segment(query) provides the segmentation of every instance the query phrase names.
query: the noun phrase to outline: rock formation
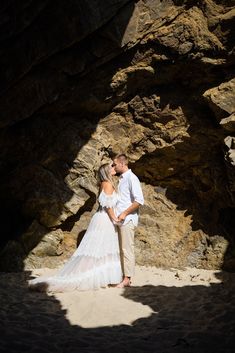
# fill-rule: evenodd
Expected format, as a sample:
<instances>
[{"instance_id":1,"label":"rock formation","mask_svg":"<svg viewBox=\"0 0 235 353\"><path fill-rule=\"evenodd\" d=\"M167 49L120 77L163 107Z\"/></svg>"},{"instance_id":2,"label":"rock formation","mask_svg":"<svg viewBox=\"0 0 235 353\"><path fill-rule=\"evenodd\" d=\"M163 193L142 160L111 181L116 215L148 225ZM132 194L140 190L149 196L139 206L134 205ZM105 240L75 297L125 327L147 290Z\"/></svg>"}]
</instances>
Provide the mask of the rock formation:
<instances>
[{"instance_id":1,"label":"rock formation","mask_svg":"<svg viewBox=\"0 0 235 353\"><path fill-rule=\"evenodd\" d=\"M15 0L0 4L1 47L0 51L1 73L0 87L1 199L1 221L2 229L0 267L4 270L17 270L43 266L54 267L69 256L80 241L91 216L97 208L96 172L100 164L110 159L116 152L128 153L132 168L142 182L146 203L141 209L141 215L136 237L136 257L139 264L173 267L193 266L197 267L235 269L235 122L234 31L235 5L233 0L139 0L87 1L64 0L57 3L50 0L33 1L23 0L19 3Z\"/></svg>"}]
</instances>

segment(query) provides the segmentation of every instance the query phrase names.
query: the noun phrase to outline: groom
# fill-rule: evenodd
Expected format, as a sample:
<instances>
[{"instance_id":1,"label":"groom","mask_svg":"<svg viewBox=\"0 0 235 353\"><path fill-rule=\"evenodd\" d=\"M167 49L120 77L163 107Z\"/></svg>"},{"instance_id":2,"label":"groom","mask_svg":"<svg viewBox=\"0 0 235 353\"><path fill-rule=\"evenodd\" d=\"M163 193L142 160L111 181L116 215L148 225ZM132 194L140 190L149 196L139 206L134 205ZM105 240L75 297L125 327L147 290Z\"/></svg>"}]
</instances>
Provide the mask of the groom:
<instances>
[{"instance_id":1,"label":"groom","mask_svg":"<svg viewBox=\"0 0 235 353\"><path fill-rule=\"evenodd\" d=\"M135 260L134 247L134 236L135 228L138 223L138 214L139 206L144 204L144 200L140 182L138 178L128 167L128 157L124 154L118 154L113 160L113 166L115 170L120 176L118 188L118 191L120 198L117 203L116 210L117 216L121 225L119 228L119 236L121 257L123 272L123 281L116 287L122 288L130 285L132 276L134 275Z\"/></svg>"}]
</instances>

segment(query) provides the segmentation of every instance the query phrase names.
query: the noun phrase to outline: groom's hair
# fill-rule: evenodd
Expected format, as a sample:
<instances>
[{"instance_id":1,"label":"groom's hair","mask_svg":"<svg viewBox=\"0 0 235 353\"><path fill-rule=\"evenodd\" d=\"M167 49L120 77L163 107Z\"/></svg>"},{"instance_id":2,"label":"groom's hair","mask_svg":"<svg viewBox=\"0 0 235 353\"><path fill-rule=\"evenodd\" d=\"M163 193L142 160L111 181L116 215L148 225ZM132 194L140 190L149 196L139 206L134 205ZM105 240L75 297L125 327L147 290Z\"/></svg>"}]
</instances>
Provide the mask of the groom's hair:
<instances>
[{"instance_id":1,"label":"groom's hair","mask_svg":"<svg viewBox=\"0 0 235 353\"><path fill-rule=\"evenodd\" d=\"M119 154L115 156L114 159L117 159L121 162L126 165L128 165L128 161L129 163L128 158L125 154Z\"/></svg>"}]
</instances>

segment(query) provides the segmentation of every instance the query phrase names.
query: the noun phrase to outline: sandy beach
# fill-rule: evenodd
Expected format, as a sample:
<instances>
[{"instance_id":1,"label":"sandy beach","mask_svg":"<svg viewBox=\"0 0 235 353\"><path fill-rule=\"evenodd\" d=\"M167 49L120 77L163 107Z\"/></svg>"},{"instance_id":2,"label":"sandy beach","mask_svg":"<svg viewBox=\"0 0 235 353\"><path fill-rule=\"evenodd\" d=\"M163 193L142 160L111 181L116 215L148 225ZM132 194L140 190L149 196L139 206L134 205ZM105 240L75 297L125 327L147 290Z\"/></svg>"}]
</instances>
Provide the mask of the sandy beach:
<instances>
[{"instance_id":1,"label":"sandy beach","mask_svg":"<svg viewBox=\"0 0 235 353\"><path fill-rule=\"evenodd\" d=\"M142 267L136 266L136 274L130 288L121 289L113 288L104 288L96 291L72 292L49 294L29 291L27 287L27 280L33 276L52 274L56 270L46 269L33 270L23 273L1 273L0 305L0 321L1 325L0 352L71 352L157 352L161 353L176 352L217 352L230 353L234 352L235 336L235 273L187 268L183 270L173 269L166 270L153 267Z\"/></svg>"}]
</instances>

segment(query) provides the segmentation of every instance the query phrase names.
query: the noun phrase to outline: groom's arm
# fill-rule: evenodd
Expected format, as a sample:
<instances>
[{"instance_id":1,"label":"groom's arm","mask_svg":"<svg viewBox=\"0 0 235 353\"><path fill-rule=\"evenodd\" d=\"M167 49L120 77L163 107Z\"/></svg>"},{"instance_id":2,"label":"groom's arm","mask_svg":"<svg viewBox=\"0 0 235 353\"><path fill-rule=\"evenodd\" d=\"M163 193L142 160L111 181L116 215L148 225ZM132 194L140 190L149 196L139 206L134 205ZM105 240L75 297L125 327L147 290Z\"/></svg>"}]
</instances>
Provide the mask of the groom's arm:
<instances>
[{"instance_id":1,"label":"groom's arm","mask_svg":"<svg viewBox=\"0 0 235 353\"><path fill-rule=\"evenodd\" d=\"M128 214L129 214L137 210L141 204L136 201L135 201L130 205L132 206L130 206L118 216L118 220L121 222L124 221Z\"/></svg>"}]
</instances>

